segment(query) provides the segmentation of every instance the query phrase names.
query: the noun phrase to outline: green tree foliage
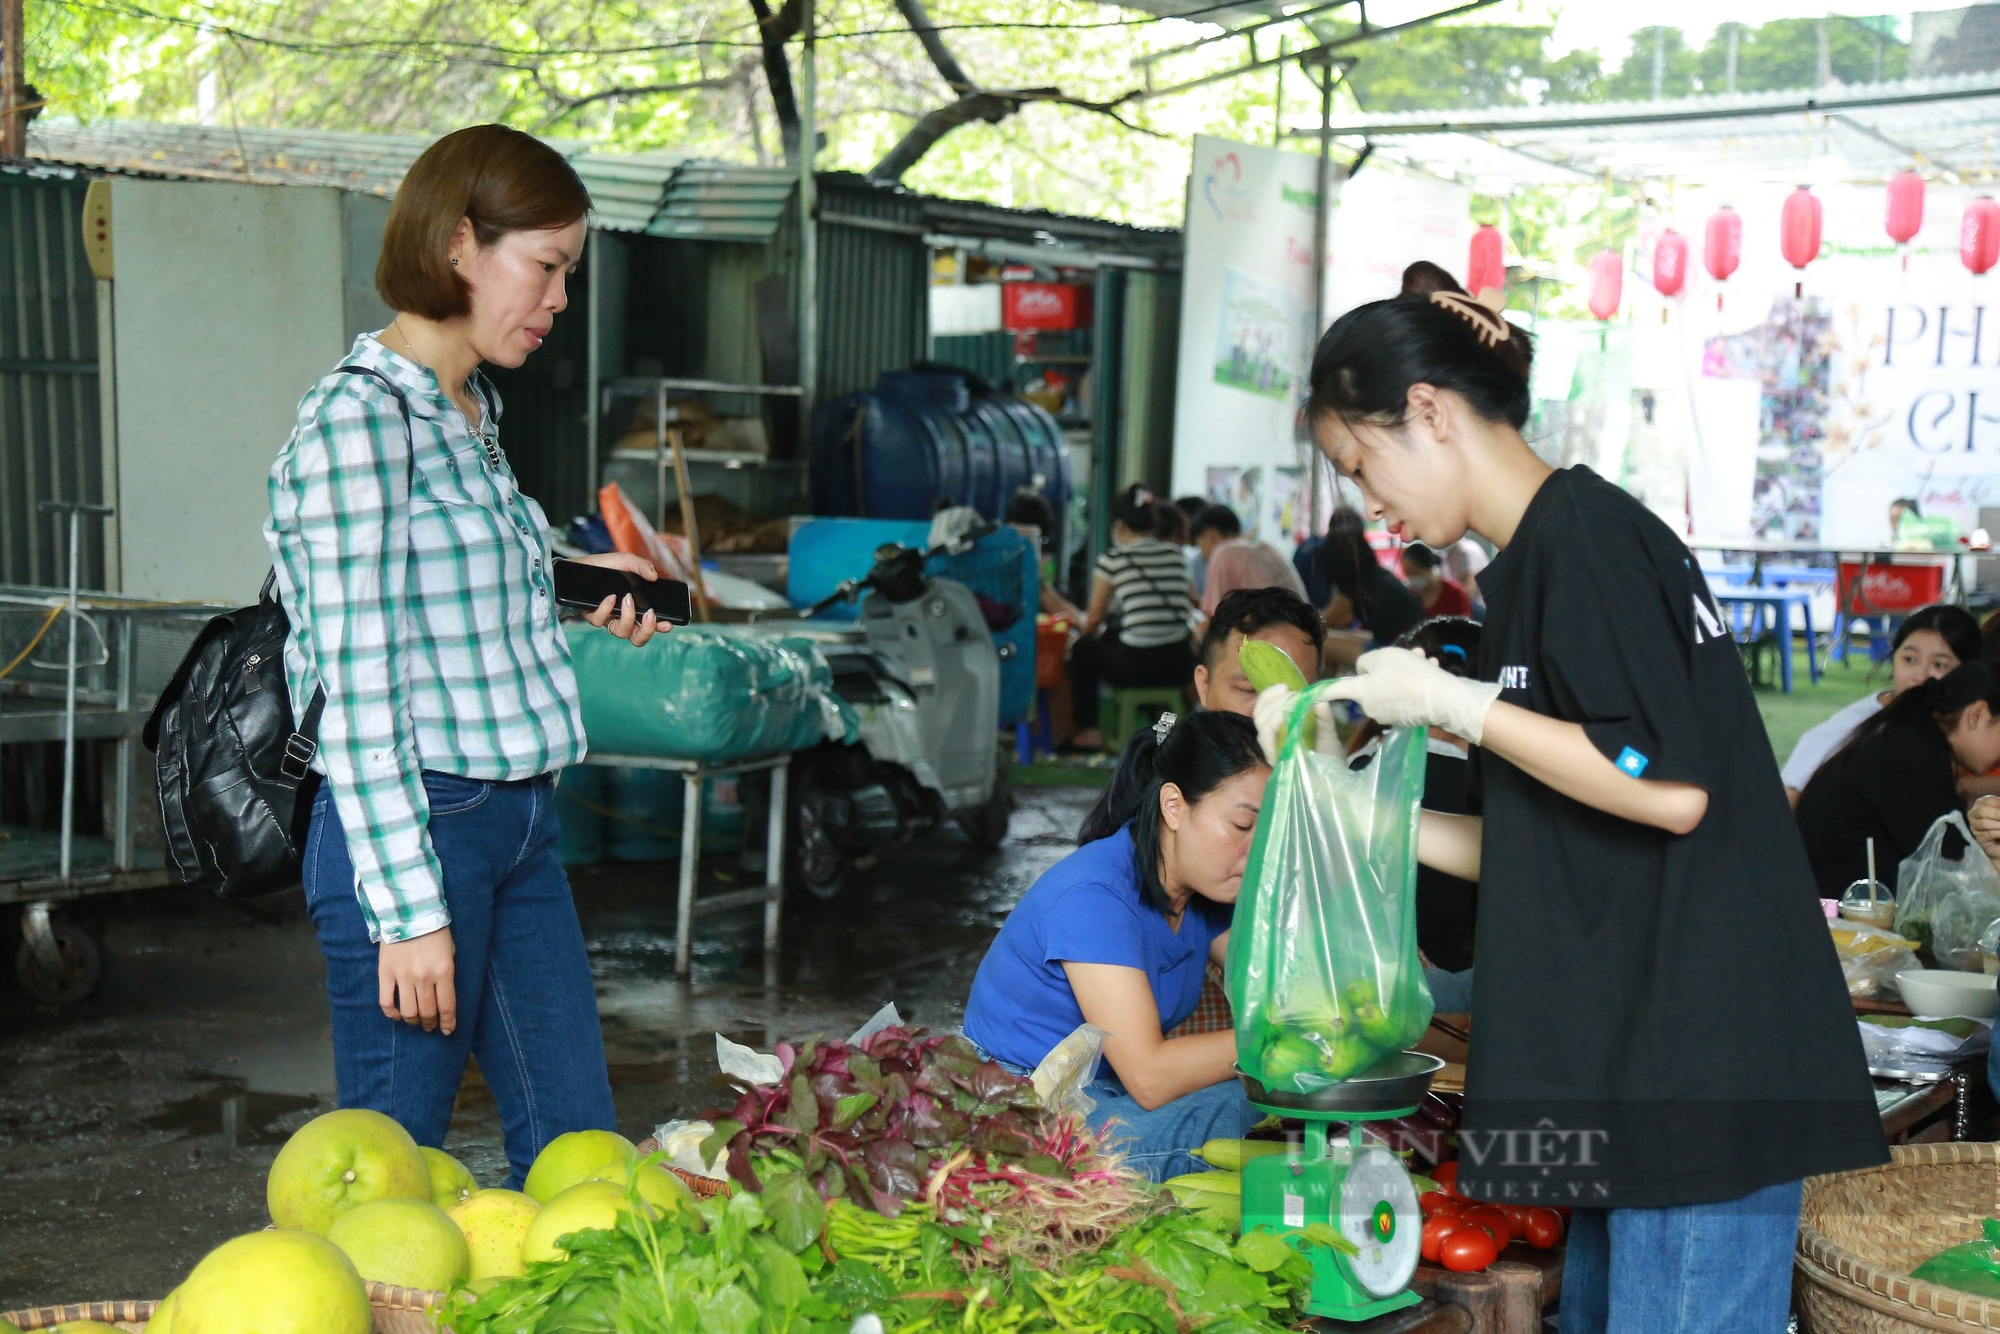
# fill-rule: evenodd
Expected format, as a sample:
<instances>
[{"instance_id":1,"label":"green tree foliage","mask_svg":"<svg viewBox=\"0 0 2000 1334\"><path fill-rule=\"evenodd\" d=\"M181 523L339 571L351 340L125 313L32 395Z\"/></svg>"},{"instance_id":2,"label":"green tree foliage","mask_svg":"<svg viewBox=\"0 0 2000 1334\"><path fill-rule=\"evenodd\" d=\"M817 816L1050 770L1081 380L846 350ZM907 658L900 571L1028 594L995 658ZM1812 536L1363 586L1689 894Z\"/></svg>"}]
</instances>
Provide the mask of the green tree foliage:
<instances>
[{"instance_id":1,"label":"green tree foliage","mask_svg":"<svg viewBox=\"0 0 2000 1334\"><path fill-rule=\"evenodd\" d=\"M1652 97L1656 37L1661 57L1661 96L1676 97L1728 91L1731 24L1718 27L1700 51L1690 47L1679 28L1643 28L1633 35L1630 49L1617 69L1604 78L1600 95L1615 100L1642 100ZM1819 18L1789 18L1756 25L1733 25L1737 48L1735 91L1752 92L1809 88L1819 83ZM1882 79L1903 78L1907 71L1908 48L1880 27L1855 19L1836 16L1825 19L1828 62L1833 80L1845 83L1873 82L1877 77L1878 60Z\"/></svg>"},{"instance_id":2,"label":"green tree foliage","mask_svg":"<svg viewBox=\"0 0 2000 1334\"><path fill-rule=\"evenodd\" d=\"M780 142L748 0L201 0L38 0L28 6L28 73L56 116L119 117L431 135L485 119L624 151L671 151L745 162L779 160ZM1226 80L1160 100L1123 101L1142 80L1134 58L1187 41L1190 28L1092 0L934 0L930 11L968 75L986 89L1060 88L1067 96L1111 104L1115 114L1039 102L996 124L977 123L952 132L904 178L916 190L1142 222L1176 224L1182 214L1190 137L1199 133L1270 144L1281 124L1311 124L1319 97L1297 66ZM1460 21L1419 28L1347 49L1357 60L1339 105L1381 112L1651 96L1652 31L1640 31L1614 71L1592 50L1550 56L1547 27ZM952 96L889 0L818 0L820 165L865 172L918 118ZM1737 84L1742 90L1808 86L1818 71L1818 23L1782 19L1738 31ZM1829 62L1837 79L1872 79L1879 50L1884 78L1904 74L1906 49L1854 19L1828 21ZM1726 34L1693 51L1673 28L1662 33L1666 95L1718 91L1725 77ZM1163 62L1155 73L1169 83L1234 66L1243 46L1219 43ZM1351 28L1292 29L1292 49Z\"/></svg>"},{"instance_id":3,"label":"green tree foliage","mask_svg":"<svg viewBox=\"0 0 2000 1334\"><path fill-rule=\"evenodd\" d=\"M1604 79L1601 92L1586 100L1642 100L1654 97L1654 75L1656 63L1660 69L1659 95L1663 97L1687 97L1702 90L1702 68L1701 53L1689 47L1682 32L1678 28L1653 27L1640 30L1634 35L1630 52L1618 68Z\"/></svg>"},{"instance_id":4,"label":"green tree foliage","mask_svg":"<svg viewBox=\"0 0 2000 1334\"><path fill-rule=\"evenodd\" d=\"M1357 49L1357 62L1348 76L1348 86L1361 109L1383 112L1455 106L1495 106L1528 104L1543 85L1548 28L1489 25L1439 25L1414 29Z\"/></svg>"},{"instance_id":5,"label":"green tree foliage","mask_svg":"<svg viewBox=\"0 0 2000 1334\"><path fill-rule=\"evenodd\" d=\"M1818 83L1818 19L1778 19L1755 27L1738 27L1737 91L1748 92L1812 87ZM1875 81L1879 58L1881 79L1899 79L1907 74L1908 48L1884 32L1854 19L1831 17L1825 20L1830 70L1834 79L1848 84ZM1705 90L1718 93L1726 89L1728 29L1718 29L1702 51L1702 77Z\"/></svg>"}]
</instances>

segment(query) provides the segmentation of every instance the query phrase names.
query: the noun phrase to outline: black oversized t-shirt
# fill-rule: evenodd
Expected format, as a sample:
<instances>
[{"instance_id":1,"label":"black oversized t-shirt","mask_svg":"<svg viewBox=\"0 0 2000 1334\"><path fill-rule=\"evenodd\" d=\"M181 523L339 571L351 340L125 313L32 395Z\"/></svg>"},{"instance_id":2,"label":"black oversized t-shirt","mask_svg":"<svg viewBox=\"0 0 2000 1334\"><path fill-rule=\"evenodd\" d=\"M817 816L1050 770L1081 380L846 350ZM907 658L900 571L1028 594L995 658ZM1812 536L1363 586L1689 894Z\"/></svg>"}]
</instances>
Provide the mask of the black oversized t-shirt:
<instances>
[{"instance_id":1,"label":"black oversized t-shirt","mask_svg":"<svg viewBox=\"0 0 2000 1334\"><path fill-rule=\"evenodd\" d=\"M1435 967L1455 973L1473 967L1478 884L1420 865L1416 879L1416 926L1419 947ZM1465 813L1468 757L1451 744L1433 739L1429 744L1422 809L1451 814Z\"/></svg>"},{"instance_id":2,"label":"black oversized t-shirt","mask_svg":"<svg viewBox=\"0 0 2000 1334\"><path fill-rule=\"evenodd\" d=\"M1736 649L1684 544L1656 517L1624 492L1581 467L1553 473L1534 497L1511 541L1479 578L1487 603L1480 677L1503 685L1502 701L1582 725L1593 745L1625 771L1646 779L1696 784L1709 794L1704 818L1683 837L1595 810L1560 794L1492 753L1476 751L1471 800L1484 816L1474 1011L1459 1182L1472 1194L1495 1200L1635 1208L1722 1201L1807 1175L1876 1165L1888 1156L1851 1006L1769 743Z\"/></svg>"}]
</instances>

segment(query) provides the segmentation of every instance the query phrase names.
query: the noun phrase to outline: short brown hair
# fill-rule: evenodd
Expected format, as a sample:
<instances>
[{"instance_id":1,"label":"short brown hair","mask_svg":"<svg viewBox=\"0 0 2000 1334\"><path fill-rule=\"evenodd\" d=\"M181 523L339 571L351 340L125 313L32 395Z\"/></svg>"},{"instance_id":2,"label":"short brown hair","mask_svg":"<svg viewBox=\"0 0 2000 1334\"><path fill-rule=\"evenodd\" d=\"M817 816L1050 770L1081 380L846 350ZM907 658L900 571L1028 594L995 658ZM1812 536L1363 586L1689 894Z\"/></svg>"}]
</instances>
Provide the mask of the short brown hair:
<instances>
[{"instance_id":1,"label":"short brown hair","mask_svg":"<svg viewBox=\"0 0 2000 1334\"><path fill-rule=\"evenodd\" d=\"M376 271L376 291L391 308L440 321L466 315L470 309L470 286L449 264L449 243L461 219L469 219L479 246L490 247L511 231L560 229L586 216L592 207L589 194L569 163L555 149L527 134L495 123L453 131L428 147L407 172L392 203Z\"/></svg>"}]
</instances>

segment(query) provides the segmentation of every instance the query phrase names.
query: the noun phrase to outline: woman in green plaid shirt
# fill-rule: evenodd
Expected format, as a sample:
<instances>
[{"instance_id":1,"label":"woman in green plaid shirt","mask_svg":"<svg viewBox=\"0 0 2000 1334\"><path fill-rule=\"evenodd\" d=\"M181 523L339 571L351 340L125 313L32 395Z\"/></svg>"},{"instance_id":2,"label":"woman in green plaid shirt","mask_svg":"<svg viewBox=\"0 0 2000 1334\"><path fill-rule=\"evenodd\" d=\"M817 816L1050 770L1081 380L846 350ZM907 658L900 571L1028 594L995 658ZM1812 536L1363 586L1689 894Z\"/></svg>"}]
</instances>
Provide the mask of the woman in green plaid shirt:
<instances>
[{"instance_id":1,"label":"woman in green plaid shirt","mask_svg":"<svg viewBox=\"0 0 2000 1334\"><path fill-rule=\"evenodd\" d=\"M405 176L386 225L376 287L398 316L383 331L358 338L342 371L324 377L301 401L298 423L272 470L267 535L292 628L285 659L295 717L324 689L316 768L323 772L306 849L303 885L327 963L340 1103L392 1115L422 1144L441 1146L468 1056L475 1056L500 1108L514 1187L547 1141L571 1129L616 1129L588 960L557 846L552 775L586 753L577 692L554 599L544 513L520 490L496 439L501 405L478 365L518 366L545 341L585 242L590 197L565 159L532 137L495 124L460 130L431 145ZM586 618L639 647L658 629L627 600ZM650 562L611 554L588 559L656 578Z\"/></svg>"}]
</instances>

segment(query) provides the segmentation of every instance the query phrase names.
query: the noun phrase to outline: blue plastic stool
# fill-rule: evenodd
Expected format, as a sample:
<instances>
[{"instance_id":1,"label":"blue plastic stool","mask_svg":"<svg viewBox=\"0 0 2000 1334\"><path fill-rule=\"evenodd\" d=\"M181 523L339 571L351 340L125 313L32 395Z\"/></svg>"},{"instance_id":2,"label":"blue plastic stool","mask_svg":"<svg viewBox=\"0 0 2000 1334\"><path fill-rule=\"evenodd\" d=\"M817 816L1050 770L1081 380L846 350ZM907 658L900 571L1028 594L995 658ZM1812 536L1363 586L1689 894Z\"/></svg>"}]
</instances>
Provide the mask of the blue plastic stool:
<instances>
[{"instance_id":1,"label":"blue plastic stool","mask_svg":"<svg viewBox=\"0 0 2000 1334\"><path fill-rule=\"evenodd\" d=\"M1039 745L1039 753L1051 756L1054 752L1049 695L1045 688L1038 688L1036 694L1036 720L1032 723L1024 721L1015 724L1016 751L1017 762L1023 765L1032 763Z\"/></svg>"}]
</instances>

